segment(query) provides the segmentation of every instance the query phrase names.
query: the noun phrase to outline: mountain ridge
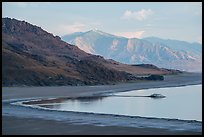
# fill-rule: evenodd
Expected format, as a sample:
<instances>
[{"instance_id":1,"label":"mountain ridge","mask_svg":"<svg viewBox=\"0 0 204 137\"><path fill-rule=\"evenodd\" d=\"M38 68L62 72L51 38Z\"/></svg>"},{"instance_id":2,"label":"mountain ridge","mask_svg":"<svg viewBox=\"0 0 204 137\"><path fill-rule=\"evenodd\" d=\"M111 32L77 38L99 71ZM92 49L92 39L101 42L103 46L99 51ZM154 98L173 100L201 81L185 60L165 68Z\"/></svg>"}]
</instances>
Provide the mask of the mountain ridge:
<instances>
[{"instance_id":1,"label":"mountain ridge","mask_svg":"<svg viewBox=\"0 0 204 137\"><path fill-rule=\"evenodd\" d=\"M89 54L81 50L76 46L67 43L63 41L59 37L45 31L39 27L33 25L27 22L14 19L6 18L2 18L2 86L45 86L80 85L95 85L112 84L120 82L138 81L137 75L142 75L159 74L157 75L176 74L181 72L173 70L157 69L149 69L142 67L137 66L137 67L124 64L110 60L105 60L102 56Z\"/></svg>"},{"instance_id":2,"label":"mountain ridge","mask_svg":"<svg viewBox=\"0 0 204 137\"><path fill-rule=\"evenodd\" d=\"M184 71L197 72L202 72L202 46L197 43L190 43L182 41L176 40L171 40L167 39L167 40L154 37L149 37L141 39L135 38L130 38L120 37L110 34L109 33L110 37L107 36L105 32L96 34L96 32L90 31L85 32L81 32L81 35L76 36L69 39L72 34L60 38L65 41L77 45L81 49L89 53L97 55L101 55L107 59L113 59L120 62L127 64L153 64L161 68L176 69ZM100 32L102 31L97 30Z\"/></svg>"}]
</instances>

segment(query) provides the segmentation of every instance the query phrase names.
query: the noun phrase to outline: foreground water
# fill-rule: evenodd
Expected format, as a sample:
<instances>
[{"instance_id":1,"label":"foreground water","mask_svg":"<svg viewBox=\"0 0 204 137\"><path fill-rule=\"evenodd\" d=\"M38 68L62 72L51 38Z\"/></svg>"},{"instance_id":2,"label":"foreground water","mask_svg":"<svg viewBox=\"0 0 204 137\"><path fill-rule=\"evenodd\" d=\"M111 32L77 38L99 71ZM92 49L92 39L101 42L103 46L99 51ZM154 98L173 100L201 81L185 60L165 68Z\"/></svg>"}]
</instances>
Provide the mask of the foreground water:
<instances>
[{"instance_id":1,"label":"foreground water","mask_svg":"<svg viewBox=\"0 0 204 137\"><path fill-rule=\"evenodd\" d=\"M71 111L84 112L88 112L108 114L113 114L133 116L151 117L162 118L178 119L187 120L193 120L202 121L202 85L194 85L190 86L179 87L163 88L151 89L139 90L135 90L127 92L115 93L116 96L112 96L96 98L69 99L61 102L48 104L41 104L40 106L56 110ZM166 98L162 98L158 99L146 97L132 97L135 96L147 96L153 93L158 93L166 96Z\"/></svg>"}]
</instances>

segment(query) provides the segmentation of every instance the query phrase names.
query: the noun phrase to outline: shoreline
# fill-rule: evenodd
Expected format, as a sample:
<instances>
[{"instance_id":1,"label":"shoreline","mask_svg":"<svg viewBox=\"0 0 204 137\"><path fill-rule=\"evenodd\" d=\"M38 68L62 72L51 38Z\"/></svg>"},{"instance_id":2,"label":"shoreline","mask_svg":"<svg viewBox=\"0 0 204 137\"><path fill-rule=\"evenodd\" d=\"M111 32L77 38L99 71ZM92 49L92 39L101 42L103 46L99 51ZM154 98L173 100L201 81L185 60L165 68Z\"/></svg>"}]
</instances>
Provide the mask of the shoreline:
<instances>
[{"instance_id":1,"label":"shoreline","mask_svg":"<svg viewBox=\"0 0 204 137\"><path fill-rule=\"evenodd\" d=\"M179 75L167 76L164 81L157 81L141 83L126 83L115 85L86 86L70 87L66 86L60 87L14 87L10 88L6 87L3 87L2 98L2 109L3 107L2 115L3 121L2 128L4 134L8 134L16 132L23 135L23 129L19 130L13 130L18 128L17 125L11 124L19 118L19 121L26 120L34 120L37 126L44 127L49 120L52 121L52 125L56 125L56 122L59 122L66 127L67 124L68 128L70 125L75 126L76 123L81 123L79 122L84 120L80 118L85 116L85 123L88 124L87 127L95 126L95 128L102 128L95 123L101 123L96 119L105 120L109 122L106 123L111 123L108 120L116 120L113 122L117 123L118 121L118 125L108 125L102 127L106 128L109 126L114 126L112 133L110 130L108 133L113 134L116 127L133 129L138 131L137 134L156 134L153 130L158 130L162 131L165 130L166 134L178 134L183 133L183 134L187 133L192 134L202 134L202 123L197 122L198 129L194 131L187 128L187 130L177 131L175 129L179 127L179 124L176 125L173 123L177 123L178 121L171 123L172 121L166 120L153 119L154 122L151 122L152 118L141 118L140 122L135 119L135 123L132 123L135 127L124 127L124 125L132 122L130 118L122 118L118 119L116 115L115 117L110 116L106 116L105 115L106 119L104 119L100 116L88 114L83 114L80 112L77 113L78 117L72 115L76 115L76 112L72 112L65 114L73 119L75 119L75 121L68 118L63 120L67 121L66 123L58 117L64 118L61 114L57 113L58 121L54 117L56 112L51 113L40 110L40 111L32 108L18 107L13 105L13 106L8 103L9 101L28 98L47 98L70 97L89 96L93 96L99 94L114 92L123 92L131 90L135 90L152 88L175 87L189 85L202 84L202 75L194 74L187 74L183 75ZM158 121L165 123L165 122L170 123L170 126L175 125L174 129L175 130L169 130L167 127L163 129L153 125L153 123ZM191 125L193 121L189 122L184 121L180 121L180 124L188 125L187 127ZM36 118L40 120L40 121L44 121L44 124L38 126ZM103 134L97 131L97 133L91 130L91 127L87 133ZM32 113L26 115L22 113L32 110ZM152 132L144 132L149 128L153 128ZM141 121L149 123L147 125L139 125L142 123ZM44 132L42 131L38 131L44 134L49 134L48 130ZM94 119L96 120L88 123L87 120ZM81 130L75 134L83 134ZM11 120L5 122L5 119L8 119L9 116ZM49 114L50 115L49 119L44 118ZM35 134L31 129L30 133ZM136 126L142 126L142 129ZM35 117L31 117L31 115L35 115ZM61 131L62 135L65 131ZM6 99L8 102L5 104ZM43 113L41 115L37 113ZM83 126L83 124L77 126ZM148 126L152 124L152 127ZM201 125L201 130L199 129ZM9 124L9 126L5 125ZM108 132L104 132L104 134ZM67 132L68 135L71 131L69 133Z\"/></svg>"},{"instance_id":2,"label":"shoreline","mask_svg":"<svg viewBox=\"0 0 204 137\"><path fill-rule=\"evenodd\" d=\"M200 135L202 134L197 132L183 131L178 131L176 132L163 129L149 128L145 128L145 130L140 128L123 127L117 126L104 126L84 125L75 125L71 123L65 123L56 121L48 120L40 120L36 119L22 118L12 117L6 116L8 117L4 117L3 122L2 120L3 125L10 126L11 124L10 125L11 122L16 125L23 124L20 122L24 121L25 123L23 125L12 130L14 132L10 132L11 130L3 128L2 127L3 135L9 134L8 133L11 135L61 135L111 135ZM22 132L18 132L23 130L22 129L22 128L27 129ZM53 130L48 130L51 129Z\"/></svg>"},{"instance_id":3,"label":"shoreline","mask_svg":"<svg viewBox=\"0 0 204 137\"><path fill-rule=\"evenodd\" d=\"M103 126L85 125L87 124L81 125L76 125L71 123L67 123L50 120L40 120L33 118L34 119L26 118L22 118L6 116L4 118L3 116L2 124L11 128L8 128L2 127L3 134L1 135L199 135L203 134L198 132L184 131L171 131L163 129L153 128L144 128L146 129L130 127L112 126ZM16 125L20 125L22 126L15 127L14 128L12 124ZM22 125L22 121L24 121L24 124Z\"/></svg>"},{"instance_id":4,"label":"shoreline","mask_svg":"<svg viewBox=\"0 0 204 137\"><path fill-rule=\"evenodd\" d=\"M120 92L124 92L132 90L137 90L155 88L176 87L191 85L203 84L202 83L202 73L183 73L185 74L173 75L167 75L163 81L152 81L133 83L122 83L115 85L106 85L86 86L63 86L43 87L2 87L2 98L3 100L8 99L23 98L48 97L62 97L66 96L70 97L83 96L89 96L106 93L110 93L115 92L113 93Z\"/></svg>"}]
</instances>

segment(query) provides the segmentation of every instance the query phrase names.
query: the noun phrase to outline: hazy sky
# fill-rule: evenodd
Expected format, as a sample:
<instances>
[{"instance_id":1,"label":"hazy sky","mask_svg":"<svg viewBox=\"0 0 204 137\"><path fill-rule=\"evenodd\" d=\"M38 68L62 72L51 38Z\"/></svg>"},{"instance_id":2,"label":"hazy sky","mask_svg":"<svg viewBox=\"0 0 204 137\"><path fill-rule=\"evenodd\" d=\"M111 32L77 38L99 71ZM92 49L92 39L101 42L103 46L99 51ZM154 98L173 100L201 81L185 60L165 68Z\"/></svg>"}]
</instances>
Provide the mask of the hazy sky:
<instances>
[{"instance_id":1,"label":"hazy sky","mask_svg":"<svg viewBox=\"0 0 204 137\"><path fill-rule=\"evenodd\" d=\"M51 2L47 3L37 2L33 3L25 2L3 2L2 12L2 16L5 17L15 18L20 20L24 20L30 23L41 27L47 31L60 36L70 33L81 31L87 31L96 28L105 32L128 37L134 37L141 38L150 36L154 36L167 39L173 39L182 40L190 42L197 42L202 43L202 3L200 2L130 2L125 3L125 2L68 2Z\"/></svg>"}]
</instances>

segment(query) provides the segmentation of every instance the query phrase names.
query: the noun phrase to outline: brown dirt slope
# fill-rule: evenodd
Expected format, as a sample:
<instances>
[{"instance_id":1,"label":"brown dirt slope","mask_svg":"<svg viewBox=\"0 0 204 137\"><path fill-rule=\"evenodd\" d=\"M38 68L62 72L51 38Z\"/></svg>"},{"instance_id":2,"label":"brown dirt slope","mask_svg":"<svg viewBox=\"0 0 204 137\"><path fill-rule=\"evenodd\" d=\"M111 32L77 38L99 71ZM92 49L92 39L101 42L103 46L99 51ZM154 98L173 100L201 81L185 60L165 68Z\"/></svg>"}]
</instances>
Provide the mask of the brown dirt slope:
<instances>
[{"instance_id":1,"label":"brown dirt slope","mask_svg":"<svg viewBox=\"0 0 204 137\"><path fill-rule=\"evenodd\" d=\"M176 73L171 70L151 68L146 68L142 66L133 66L119 63L112 60L105 60L103 57L89 54L76 47L78 46L71 45L63 41L59 37L45 31L39 27L26 22L8 18L2 18L2 82L2 86L17 86L21 85L34 86L43 86L66 85L86 85L107 84L111 84L117 82L123 82L133 80L138 80L135 76L139 75L156 74L169 74Z\"/></svg>"}]
</instances>

